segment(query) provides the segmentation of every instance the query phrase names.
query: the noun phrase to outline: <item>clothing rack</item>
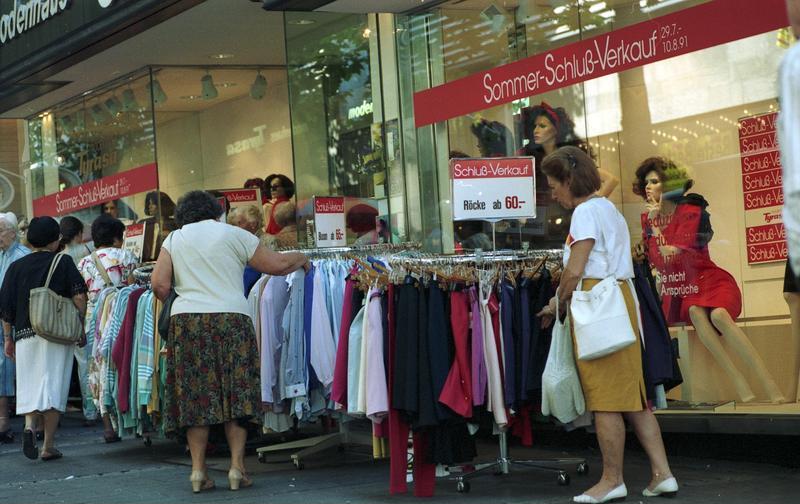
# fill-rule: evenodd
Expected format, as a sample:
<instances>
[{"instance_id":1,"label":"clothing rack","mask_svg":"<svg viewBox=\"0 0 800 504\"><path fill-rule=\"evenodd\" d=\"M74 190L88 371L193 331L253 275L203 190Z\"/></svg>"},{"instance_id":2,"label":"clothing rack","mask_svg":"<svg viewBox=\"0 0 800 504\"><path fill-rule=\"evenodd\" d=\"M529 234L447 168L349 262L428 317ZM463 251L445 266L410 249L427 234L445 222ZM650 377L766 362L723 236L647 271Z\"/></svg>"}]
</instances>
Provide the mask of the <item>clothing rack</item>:
<instances>
[{"instance_id":1,"label":"clothing rack","mask_svg":"<svg viewBox=\"0 0 800 504\"><path fill-rule=\"evenodd\" d=\"M538 267L553 265L560 268L563 255L563 249L500 250L489 253L472 253L456 255L431 254L419 251L419 244L381 244L353 247L338 247L325 249L293 250L306 254L312 259L322 259L372 253L403 251L409 252L402 256L391 256L388 261L395 279L412 265L415 270L431 270L436 267L461 266L474 266L479 273L499 272L507 268L511 270L525 262L544 259ZM476 464L449 467L458 492L469 492L470 480L485 474L508 474L513 466L538 469L557 473L557 480L560 485L569 485L570 475L560 466L576 463L578 474L586 474L589 468L584 458L568 458L515 460L509 456L507 431L503 429L498 432L499 453L496 459ZM303 469L306 457L334 447L348 445L372 446L371 432L353 432L350 428L350 422L339 422L339 432L257 448L259 462L266 462L266 454L288 450L298 450L291 454L290 459L297 469ZM478 280L484 282L493 277L479 274ZM468 473L466 468L475 468Z\"/></svg>"},{"instance_id":2,"label":"clothing rack","mask_svg":"<svg viewBox=\"0 0 800 504\"><path fill-rule=\"evenodd\" d=\"M351 429L350 421L339 421L337 432L257 448L258 460L263 463L267 462L267 454L292 450L289 459L299 471L305 468L304 460L308 457L332 448L337 447L342 450L346 447L360 446L372 448L373 444L371 432L357 432ZM337 258L343 258L347 256L375 254L394 252L406 253L415 251L421 248L421 244L414 242L406 242L399 244L375 244L355 246L308 249L283 249L278 251L282 253L297 252L305 254L311 260L317 260Z\"/></svg>"},{"instance_id":3,"label":"clothing rack","mask_svg":"<svg viewBox=\"0 0 800 504\"><path fill-rule=\"evenodd\" d=\"M322 248L300 249L293 248L287 249L278 249L277 252L284 253L296 252L305 254L310 259L322 259L350 254L361 254L387 252L401 252L406 251L410 252L420 250L421 244L417 242L403 242L405 243L394 244L390 243L335 247Z\"/></svg>"},{"instance_id":4,"label":"clothing rack","mask_svg":"<svg viewBox=\"0 0 800 504\"><path fill-rule=\"evenodd\" d=\"M561 466L569 464L576 464L576 472L580 475L588 474L588 464L584 458L556 458L519 460L509 457L507 429L498 429L498 442L499 452L496 459L484 462L450 466L448 472L458 474L450 479L456 481L456 488L459 493L469 492L471 488L470 480L487 474L507 475L514 466L541 470L556 473L558 484L564 486L570 484L570 476ZM479 268L484 266L495 267L533 260L545 259L545 263L554 262L560 268L563 255L563 249L535 249L522 251L498 251L491 253L475 253L458 255L438 256L433 255L398 259L389 263L394 267L401 268L412 263L421 266L446 266L472 263Z\"/></svg>"}]
</instances>

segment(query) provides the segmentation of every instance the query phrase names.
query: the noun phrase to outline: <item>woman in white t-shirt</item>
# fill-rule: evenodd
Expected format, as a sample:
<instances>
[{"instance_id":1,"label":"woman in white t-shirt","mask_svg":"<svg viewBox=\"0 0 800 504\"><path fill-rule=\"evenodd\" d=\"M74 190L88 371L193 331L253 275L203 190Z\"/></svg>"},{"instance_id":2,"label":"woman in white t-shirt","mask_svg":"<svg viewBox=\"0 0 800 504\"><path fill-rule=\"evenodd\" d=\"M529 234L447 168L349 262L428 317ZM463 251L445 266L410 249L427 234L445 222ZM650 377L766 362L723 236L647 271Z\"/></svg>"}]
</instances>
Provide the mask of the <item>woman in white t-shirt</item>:
<instances>
[{"instance_id":1,"label":"woman in white t-shirt","mask_svg":"<svg viewBox=\"0 0 800 504\"><path fill-rule=\"evenodd\" d=\"M603 470L600 482L572 500L581 503L600 503L624 498L628 495L622 472L625 441L625 419L631 424L650 460L652 474L650 483L642 494L646 496L677 494L678 485L670 470L657 420L647 405L643 375L640 341L635 344L601 358L576 362L588 410L593 412L597 435L603 459ZM553 197L565 209L574 209L564 253L564 270L557 290L563 317L573 293L582 279L582 289L587 290L611 275L620 281L634 278L628 227L623 217L610 201L595 194L601 183L598 171L592 159L577 147L565 146L547 156L541 163ZM638 328L638 318L634 292L627 281L621 285L633 328ZM539 313L545 326L550 324L555 316L556 301L553 297L549 306Z\"/></svg>"},{"instance_id":2,"label":"woman in white t-shirt","mask_svg":"<svg viewBox=\"0 0 800 504\"><path fill-rule=\"evenodd\" d=\"M164 426L167 433L186 432L192 459L191 483L194 492L211 489L215 485L206 472L205 453L210 425L223 423L231 454L231 464L228 476L231 490L252 485L244 466L244 450L247 432L243 425L261 412L259 356L248 304L242 289L243 272L246 265L271 275L284 275L309 266L306 256L300 253L280 254L269 250L259 243L258 237L240 228L219 222L223 209L212 195L203 191L191 191L179 199L175 213L178 228L165 239L151 278L153 291L160 300L166 300L173 286L177 296L171 308L166 386L164 393Z\"/></svg>"}]
</instances>

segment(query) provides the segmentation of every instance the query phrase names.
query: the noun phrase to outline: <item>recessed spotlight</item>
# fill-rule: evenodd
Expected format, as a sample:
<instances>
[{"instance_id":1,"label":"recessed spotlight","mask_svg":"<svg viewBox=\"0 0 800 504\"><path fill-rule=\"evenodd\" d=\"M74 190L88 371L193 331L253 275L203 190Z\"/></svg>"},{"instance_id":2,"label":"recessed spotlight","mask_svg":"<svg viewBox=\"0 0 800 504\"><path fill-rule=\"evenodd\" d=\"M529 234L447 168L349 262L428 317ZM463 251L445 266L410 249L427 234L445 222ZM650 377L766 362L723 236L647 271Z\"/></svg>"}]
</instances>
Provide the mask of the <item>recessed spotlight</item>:
<instances>
[{"instance_id":1,"label":"recessed spotlight","mask_svg":"<svg viewBox=\"0 0 800 504\"><path fill-rule=\"evenodd\" d=\"M197 100L202 98L202 96L198 95L183 95L185 96L180 96L180 99L183 100L190 101Z\"/></svg>"},{"instance_id":2,"label":"recessed spotlight","mask_svg":"<svg viewBox=\"0 0 800 504\"><path fill-rule=\"evenodd\" d=\"M315 24L315 21L307 19L294 19L296 20L291 20L287 21L287 24L296 25L301 25L299 26Z\"/></svg>"},{"instance_id":3,"label":"recessed spotlight","mask_svg":"<svg viewBox=\"0 0 800 504\"><path fill-rule=\"evenodd\" d=\"M213 54L209 55L209 58L212 59L222 60L225 59L231 59L235 57L235 55L230 53L219 53L217 54Z\"/></svg>"}]
</instances>

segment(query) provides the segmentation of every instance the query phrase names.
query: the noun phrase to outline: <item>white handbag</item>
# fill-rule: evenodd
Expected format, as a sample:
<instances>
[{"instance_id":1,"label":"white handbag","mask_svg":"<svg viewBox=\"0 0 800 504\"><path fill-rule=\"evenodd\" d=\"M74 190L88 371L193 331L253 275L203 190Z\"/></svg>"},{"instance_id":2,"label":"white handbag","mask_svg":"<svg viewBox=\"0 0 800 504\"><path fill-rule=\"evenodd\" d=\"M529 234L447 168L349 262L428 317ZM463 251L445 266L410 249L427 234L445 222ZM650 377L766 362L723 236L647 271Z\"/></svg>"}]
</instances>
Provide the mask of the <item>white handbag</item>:
<instances>
[{"instance_id":1,"label":"white handbag","mask_svg":"<svg viewBox=\"0 0 800 504\"><path fill-rule=\"evenodd\" d=\"M588 291L582 291L582 279L572 296L570 307L577 349L578 359L583 360L591 360L606 356L630 345L636 341L637 336L631 323L623 294L618 280L611 276L603 280Z\"/></svg>"},{"instance_id":2,"label":"white handbag","mask_svg":"<svg viewBox=\"0 0 800 504\"><path fill-rule=\"evenodd\" d=\"M551 415L561 422L566 424L575 420L585 412L585 400L576 367L568 317L563 324L556 315L554 323L550 348L542 377L542 395L541 410L543 414L547 416Z\"/></svg>"}]
</instances>

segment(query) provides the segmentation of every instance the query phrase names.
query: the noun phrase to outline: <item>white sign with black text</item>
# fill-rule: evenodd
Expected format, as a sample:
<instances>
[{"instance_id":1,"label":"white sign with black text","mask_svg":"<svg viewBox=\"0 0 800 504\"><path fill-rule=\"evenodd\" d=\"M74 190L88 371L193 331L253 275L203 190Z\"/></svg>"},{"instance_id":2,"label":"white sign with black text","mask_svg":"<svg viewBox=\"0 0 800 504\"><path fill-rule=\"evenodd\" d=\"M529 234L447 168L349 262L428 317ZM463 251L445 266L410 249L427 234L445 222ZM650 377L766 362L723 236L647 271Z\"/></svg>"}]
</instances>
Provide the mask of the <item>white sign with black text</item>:
<instances>
[{"instance_id":1,"label":"white sign with black text","mask_svg":"<svg viewBox=\"0 0 800 504\"><path fill-rule=\"evenodd\" d=\"M486 220L490 221L514 218L536 218L535 181L535 160L531 157L509 157L507 158L471 158L451 159L450 164L450 173L452 184L453 219L457 221L462 220Z\"/></svg>"},{"instance_id":2,"label":"white sign with black text","mask_svg":"<svg viewBox=\"0 0 800 504\"><path fill-rule=\"evenodd\" d=\"M346 237L345 202L345 197L314 197L314 216L315 246L320 248L346 246L347 242Z\"/></svg>"}]
</instances>

